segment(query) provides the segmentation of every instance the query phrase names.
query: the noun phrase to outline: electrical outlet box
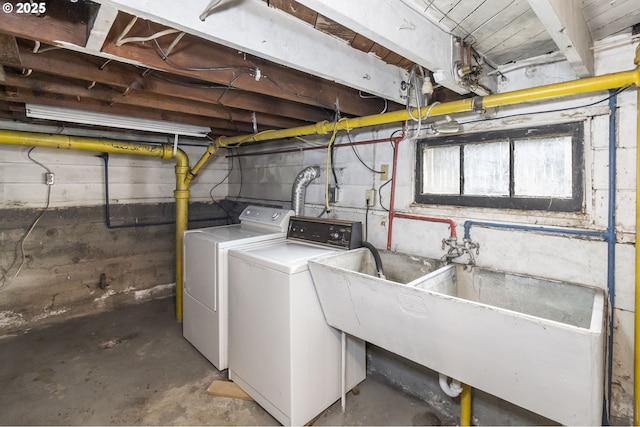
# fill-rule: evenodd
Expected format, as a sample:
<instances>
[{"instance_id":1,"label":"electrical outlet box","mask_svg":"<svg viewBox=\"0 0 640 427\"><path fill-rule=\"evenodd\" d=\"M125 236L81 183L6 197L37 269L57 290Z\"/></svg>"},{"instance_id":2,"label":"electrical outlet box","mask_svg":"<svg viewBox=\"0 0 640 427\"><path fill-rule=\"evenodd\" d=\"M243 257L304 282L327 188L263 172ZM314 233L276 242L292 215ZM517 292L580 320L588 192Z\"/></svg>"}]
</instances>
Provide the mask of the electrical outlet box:
<instances>
[{"instance_id":1,"label":"electrical outlet box","mask_svg":"<svg viewBox=\"0 0 640 427\"><path fill-rule=\"evenodd\" d=\"M329 203L336 203L340 202L342 194L340 193L343 191L336 187L330 186L329 189Z\"/></svg>"},{"instance_id":2,"label":"electrical outlet box","mask_svg":"<svg viewBox=\"0 0 640 427\"><path fill-rule=\"evenodd\" d=\"M376 190L374 189L367 189L365 192L365 196L366 202L368 207L374 207L376 202Z\"/></svg>"},{"instance_id":3,"label":"electrical outlet box","mask_svg":"<svg viewBox=\"0 0 640 427\"><path fill-rule=\"evenodd\" d=\"M381 180L384 181L388 181L389 179L389 164L381 164Z\"/></svg>"},{"instance_id":4,"label":"electrical outlet box","mask_svg":"<svg viewBox=\"0 0 640 427\"><path fill-rule=\"evenodd\" d=\"M45 184L48 185L54 185L55 183L55 177L54 173L45 173Z\"/></svg>"}]
</instances>

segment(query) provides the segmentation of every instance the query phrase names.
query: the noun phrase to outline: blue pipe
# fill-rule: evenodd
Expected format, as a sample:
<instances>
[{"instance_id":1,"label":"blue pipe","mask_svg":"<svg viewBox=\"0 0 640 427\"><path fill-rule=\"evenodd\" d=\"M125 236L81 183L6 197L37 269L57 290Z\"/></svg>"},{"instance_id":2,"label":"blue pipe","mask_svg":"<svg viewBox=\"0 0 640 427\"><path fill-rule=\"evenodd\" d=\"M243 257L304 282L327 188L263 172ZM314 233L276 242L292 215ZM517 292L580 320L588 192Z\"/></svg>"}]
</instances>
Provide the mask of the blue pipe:
<instances>
[{"instance_id":1,"label":"blue pipe","mask_svg":"<svg viewBox=\"0 0 640 427\"><path fill-rule=\"evenodd\" d=\"M600 231L579 229L552 227L533 225L516 224L506 223L499 223L480 221L469 220L464 223L464 238L470 238L470 228L473 226L478 226L486 228L496 228L517 230L526 231L536 231L548 233L557 233L561 234L582 236L595 237L605 240L607 239L607 233Z\"/></svg>"},{"instance_id":2,"label":"blue pipe","mask_svg":"<svg viewBox=\"0 0 640 427\"><path fill-rule=\"evenodd\" d=\"M607 371L608 375L607 392L605 399L603 415L603 425L609 425L610 418L612 383L613 348L614 318L615 296L615 250L616 240L615 217L616 187L616 140L617 122L616 118L617 106L617 92L613 90L610 91L611 96L609 100L609 172L608 177L609 181L608 192L608 224L606 234L606 238L608 245L607 280L609 316L609 330L607 358Z\"/></svg>"},{"instance_id":3,"label":"blue pipe","mask_svg":"<svg viewBox=\"0 0 640 427\"><path fill-rule=\"evenodd\" d=\"M547 233L554 233L577 236L595 237L607 241L607 283L609 312L607 354L607 388L603 403L603 425L609 425L611 402L613 351L614 313L615 291L615 248L616 240L615 217L616 167L616 129L617 91L612 90L609 100L609 171L608 178L609 182L608 189L608 223L606 231L602 231L566 228L491 222L469 220L464 223L464 238L469 240L471 227L475 226L526 231L535 231Z\"/></svg>"}]
</instances>

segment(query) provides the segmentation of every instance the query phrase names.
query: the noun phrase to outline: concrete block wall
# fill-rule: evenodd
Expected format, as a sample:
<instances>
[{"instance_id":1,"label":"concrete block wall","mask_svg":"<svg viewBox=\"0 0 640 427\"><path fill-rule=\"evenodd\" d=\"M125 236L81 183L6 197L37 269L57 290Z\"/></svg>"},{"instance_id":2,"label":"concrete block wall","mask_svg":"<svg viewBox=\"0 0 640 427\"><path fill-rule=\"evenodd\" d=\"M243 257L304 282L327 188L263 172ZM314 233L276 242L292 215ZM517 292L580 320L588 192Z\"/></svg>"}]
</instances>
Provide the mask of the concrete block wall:
<instances>
[{"instance_id":1,"label":"concrete block wall","mask_svg":"<svg viewBox=\"0 0 640 427\"><path fill-rule=\"evenodd\" d=\"M121 155L109 155L110 219L112 226L143 224L151 222L170 222L166 225L107 229L105 215L104 164L98 153L37 148L30 152L32 158L49 168L55 175L55 183L51 188L49 207L24 240L24 236L45 207L48 187L44 182L44 169L27 156L30 147L1 145L0 153L0 336L90 313L161 296L172 296L175 291L175 209L173 194L175 188L174 161ZM225 178L229 161L221 155L206 166L191 186L190 219L219 218L212 221L197 221L189 223L191 228L227 224L226 214L210 197L221 200L227 196L227 185L214 186ZM204 147L185 147L193 163L204 151ZM232 203L226 209L233 210Z\"/></svg>"}]
</instances>

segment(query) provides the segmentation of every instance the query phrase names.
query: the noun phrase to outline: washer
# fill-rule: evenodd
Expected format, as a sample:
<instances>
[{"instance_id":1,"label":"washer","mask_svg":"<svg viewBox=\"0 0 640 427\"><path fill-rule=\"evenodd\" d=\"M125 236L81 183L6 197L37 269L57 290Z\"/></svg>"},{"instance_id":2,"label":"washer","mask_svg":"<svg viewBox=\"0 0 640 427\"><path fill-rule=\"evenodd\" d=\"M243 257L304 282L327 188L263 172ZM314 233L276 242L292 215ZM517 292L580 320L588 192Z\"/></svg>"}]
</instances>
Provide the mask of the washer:
<instances>
[{"instance_id":1,"label":"washer","mask_svg":"<svg viewBox=\"0 0 640 427\"><path fill-rule=\"evenodd\" d=\"M342 393L342 349L341 332L326 324L307 264L308 260L350 249L352 234L355 240L360 239L360 233L352 233L355 224L342 221L321 222L314 218L293 217L290 222L287 240L229 250L229 308L230 312L229 345L229 377L275 418L284 425L304 425L339 399ZM350 336L346 343L346 392L366 378L364 341Z\"/></svg>"},{"instance_id":2,"label":"washer","mask_svg":"<svg viewBox=\"0 0 640 427\"><path fill-rule=\"evenodd\" d=\"M183 288L183 336L197 349L219 370L228 369L228 295L227 256L229 249L245 245L279 239L283 240L286 235L289 219L294 212L290 210L257 206L248 206L240 216L240 224L189 230L184 233L183 249L184 265Z\"/></svg>"}]
</instances>

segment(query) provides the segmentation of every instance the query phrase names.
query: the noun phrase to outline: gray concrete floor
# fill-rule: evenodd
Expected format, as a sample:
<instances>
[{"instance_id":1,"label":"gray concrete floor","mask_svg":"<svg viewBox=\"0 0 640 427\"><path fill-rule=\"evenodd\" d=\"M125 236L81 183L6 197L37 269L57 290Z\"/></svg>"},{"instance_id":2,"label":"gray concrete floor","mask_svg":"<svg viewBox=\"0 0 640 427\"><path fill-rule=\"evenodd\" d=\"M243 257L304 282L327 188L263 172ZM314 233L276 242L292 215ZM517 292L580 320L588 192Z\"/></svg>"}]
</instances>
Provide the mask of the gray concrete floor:
<instances>
[{"instance_id":1,"label":"gray concrete floor","mask_svg":"<svg viewBox=\"0 0 640 427\"><path fill-rule=\"evenodd\" d=\"M278 425L277 421L254 402L208 395L205 390L214 379L226 379L226 372L220 373L182 337L181 325L175 322L173 299L163 299L127 307L116 311L80 318L17 336L0 338L0 424L5 425ZM442 425L444 419L425 403L399 392L370 375L358 388L360 393L347 395L347 412L341 413L339 401L321 414L314 425Z\"/></svg>"}]
</instances>

